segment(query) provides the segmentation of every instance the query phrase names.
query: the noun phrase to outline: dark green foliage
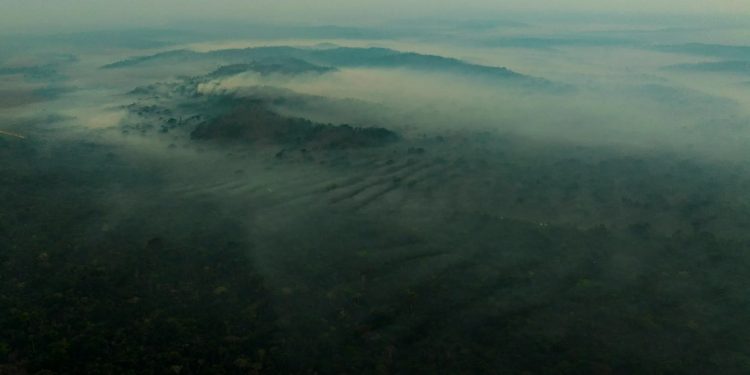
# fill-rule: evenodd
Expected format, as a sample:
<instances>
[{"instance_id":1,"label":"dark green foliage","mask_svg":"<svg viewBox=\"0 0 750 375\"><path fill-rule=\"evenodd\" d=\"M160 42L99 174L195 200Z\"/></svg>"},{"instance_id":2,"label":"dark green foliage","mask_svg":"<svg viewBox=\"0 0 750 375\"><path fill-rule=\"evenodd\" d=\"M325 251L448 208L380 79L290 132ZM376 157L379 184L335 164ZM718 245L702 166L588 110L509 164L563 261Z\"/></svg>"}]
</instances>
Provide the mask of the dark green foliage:
<instances>
[{"instance_id":1,"label":"dark green foliage","mask_svg":"<svg viewBox=\"0 0 750 375\"><path fill-rule=\"evenodd\" d=\"M272 370L274 315L262 282L249 259L250 243L225 219L211 206L184 207L170 203L168 197L149 197L114 221L103 204L101 193L115 182L133 188L153 183L95 147L83 145L55 146L50 159L19 143L0 150L5 161L0 171L0 191L4 198L0 204L0 343L0 373L123 374L222 374ZM160 217L150 216L144 212L160 212Z\"/></svg>"},{"instance_id":2,"label":"dark green foliage","mask_svg":"<svg viewBox=\"0 0 750 375\"><path fill-rule=\"evenodd\" d=\"M295 249L284 256L285 268L292 270L306 292L280 300L289 316L283 353L291 353L290 365L301 373L312 369L319 373L375 373L632 374L698 374L718 372L740 374L747 366L749 346L743 341L748 304L742 296L742 284L748 281L747 243L722 240L705 233L633 241L601 226L585 231L483 215L467 214L454 216L447 225L416 231L360 217L321 216L306 217L293 229L295 237L279 236L278 248ZM304 257L310 251L318 256Z\"/></svg>"},{"instance_id":3,"label":"dark green foliage","mask_svg":"<svg viewBox=\"0 0 750 375\"><path fill-rule=\"evenodd\" d=\"M234 110L228 114L217 118L210 122L199 125L191 134L191 138L197 140L209 140L277 144L289 146L305 146L318 149L339 149L363 147L380 146L393 142L399 138L397 134L384 128L357 128L347 125L318 124L305 119L284 117L266 109L263 105L249 101L240 101Z\"/></svg>"},{"instance_id":4,"label":"dark green foliage","mask_svg":"<svg viewBox=\"0 0 750 375\"><path fill-rule=\"evenodd\" d=\"M247 72L254 72L263 75L279 74L284 75L289 75L309 73L320 74L335 71L334 68L320 66L309 63L303 60L289 58L285 59L272 59L240 64L235 64L223 66L205 76L212 79L226 77Z\"/></svg>"},{"instance_id":5,"label":"dark green foliage","mask_svg":"<svg viewBox=\"0 0 750 375\"><path fill-rule=\"evenodd\" d=\"M192 58L199 55L199 53L186 50L176 50L160 53L153 56L147 56L135 57L109 64L103 66L102 69L109 69L129 67L153 60L157 58L161 59L165 59L169 61L188 61Z\"/></svg>"},{"instance_id":6,"label":"dark green foliage","mask_svg":"<svg viewBox=\"0 0 750 375\"><path fill-rule=\"evenodd\" d=\"M469 63L458 59L434 55L428 55L409 52L402 52L385 48L351 48L341 47L322 49L309 49L280 46L239 49L229 49L212 51L203 53L186 50L170 51L148 56L140 56L102 66L107 69L131 67L146 63L173 64L201 61L237 65L229 70L234 71L244 64L259 65L251 68L262 73L269 70L286 72L290 70L297 72L301 69L322 72L322 68L311 68L318 64L335 68L346 67L369 67L406 68L418 70L442 72L487 79L495 79L536 89L571 90L568 86L517 73L503 67L487 66Z\"/></svg>"},{"instance_id":7,"label":"dark green foliage","mask_svg":"<svg viewBox=\"0 0 750 375\"><path fill-rule=\"evenodd\" d=\"M727 188L744 184L740 171L712 169L689 160L637 157L562 157L562 150L528 152L529 145L506 141L498 154L447 153L455 137L418 141L405 140L383 149L305 150L309 154L355 159L350 164L325 166L286 157L261 162L264 167L340 173L337 180L315 185L308 203L297 205L263 188L261 198L217 188L216 197L177 194L161 176L182 161L162 167L124 159L115 150L93 142L49 142L0 138L0 234L0 373L111 373L152 374L298 373L673 374L745 374L750 362L747 285L750 280L750 257L742 206L730 203ZM367 188L377 191L383 183L419 208L395 207L380 203L347 211L341 206L365 190L346 191L354 171L370 177ZM441 174L436 184L409 184L415 173L377 177L433 158ZM572 201L593 212L577 225L540 222L521 215L565 213ZM456 198L430 199L444 183L463 182ZM252 109L272 123L290 121L259 108ZM366 168L356 165L368 156L381 161ZM253 179L263 179L263 168L248 167ZM429 203L447 203L454 208L433 210ZM338 200L317 199L331 192ZM518 206L517 217L505 215Z\"/></svg>"}]
</instances>

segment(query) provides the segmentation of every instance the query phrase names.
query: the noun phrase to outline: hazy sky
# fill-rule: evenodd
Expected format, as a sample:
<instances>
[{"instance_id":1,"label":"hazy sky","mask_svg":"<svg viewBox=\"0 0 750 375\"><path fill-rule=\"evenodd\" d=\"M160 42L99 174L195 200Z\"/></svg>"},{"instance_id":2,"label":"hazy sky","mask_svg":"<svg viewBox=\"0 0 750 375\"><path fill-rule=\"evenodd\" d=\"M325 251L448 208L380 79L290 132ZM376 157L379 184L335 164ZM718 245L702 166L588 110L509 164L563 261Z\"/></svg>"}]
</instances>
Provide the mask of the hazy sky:
<instances>
[{"instance_id":1,"label":"hazy sky","mask_svg":"<svg viewBox=\"0 0 750 375\"><path fill-rule=\"evenodd\" d=\"M401 18L426 17L460 17L501 15L508 11L560 12L665 13L718 14L750 14L750 1L746 0L501 0L465 0L461 1L429 0L196 0L0 0L0 29L4 32L24 32L38 30L77 30L91 28L134 26L160 26L174 24L181 20L230 18L254 21L318 23L351 23L361 21L377 22Z\"/></svg>"}]
</instances>

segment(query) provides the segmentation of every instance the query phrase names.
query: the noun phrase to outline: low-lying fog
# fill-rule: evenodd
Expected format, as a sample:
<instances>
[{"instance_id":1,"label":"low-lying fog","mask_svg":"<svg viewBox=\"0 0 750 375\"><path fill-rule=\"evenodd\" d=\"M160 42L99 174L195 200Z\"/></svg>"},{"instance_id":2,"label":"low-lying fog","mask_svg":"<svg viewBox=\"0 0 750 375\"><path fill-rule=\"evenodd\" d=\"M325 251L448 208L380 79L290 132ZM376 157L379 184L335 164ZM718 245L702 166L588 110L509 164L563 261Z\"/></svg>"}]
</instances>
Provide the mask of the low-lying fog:
<instances>
[{"instance_id":1,"label":"low-lying fog","mask_svg":"<svg viewBox=\"0 0 750 375\"><path fill-rule=\"evenodd\" d=\"M155 29L0 36L0 195L0 244L0 278L10 281L0 289L0 373L34 373L520 373L601 374L746 373L750 368L748 284L750 209L750 45L743 45L750 30L742 20L722 15L699 24L674 17L531 15L515 19L455 21L419 19L366 26L263 26L217 21Z\"/></svg>"},{"instance_id":2,"label":"low-lying fog","mask_svg":"<svg viewBox=\"0 0 750 375\"><path fill-rule=\"evenodd\" d=\"M262 75L251 72L214 80L201 85L200 92L240 92L262 86L286 88L298 93L338 99L355 99L363 106L371 105L376 109L352 111L317 108L299 113L313 119L370 125L410 127L424 131L494 130L575 143L627 146L642 149L688 152L694 155L744 160L750 90L741 75L674 71L670 67L717 60L710 45L705 45L706 54L681 52L679 48L668 48L710 39L712 43L723 44L713 30L680 32L657 27L613 25L611 30L600 25L596 31L567 30L558 37L549 26L525 25L474 30L451 30L451 34L461 36L440 40L414 41L405 36L390 40L335 40L336 46L357 47L384 47L404 51L458 58L479 65L506 67L513 71L568 86L567 91L521 90L504 82L466 75L408 68L348 67L324 75ZM202 75L219 66L219 61L169 63L167 67L156 63L119 71L98 69L103 65L132 56L153 54L160 50L111 48L100 51L86 51L73 62L44 62L44 49L6 58L3 74L2 106L12 107L45 99L55 99L61 103L46 101L28 109L33 116L59 105L65 115L79 118L85 125L112 126L113 115L96 114L91 122L89 112L115 106L91 104L128 100L120 95L140 85L172 80L181 75ZM331 39L310 40L224 41L218 40L165 47L165 51L187 48L198 51L278 45L320 48L332 48ZM48 68L55 73L39 74L10 70L21 67ZM53 82L45 81L55 74Z\"/></svg>"}]
</instances>

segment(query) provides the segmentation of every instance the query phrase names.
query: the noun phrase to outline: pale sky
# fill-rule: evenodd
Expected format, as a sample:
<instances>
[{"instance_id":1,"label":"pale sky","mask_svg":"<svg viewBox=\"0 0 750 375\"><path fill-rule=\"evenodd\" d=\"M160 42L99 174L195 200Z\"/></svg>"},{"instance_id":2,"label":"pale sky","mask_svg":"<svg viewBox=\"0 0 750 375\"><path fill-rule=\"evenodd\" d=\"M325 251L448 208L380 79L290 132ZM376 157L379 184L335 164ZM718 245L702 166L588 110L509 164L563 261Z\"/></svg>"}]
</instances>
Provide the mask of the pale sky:
<instances>
[{"instance_id":1,"label":"pale sky","mask_svg":"<svg viewBox=\"0 0 750 375\"><path fill-rule=\"evenodd\" d=\"M498 0L468 0L458 1L434 0L199 0L0 0L0 32L24 32L38 30L71 30L92 28L134 26L160 26L177 23L182 20L230 18L236 20L317 24L334 23L380 22L401 18L426 17L469 17L476 15L486 18L494 14L501 15L505 12L600 12L623 13L659 13L705 15L721 14L750 16L750 0Z\"/></svg>"}]
</instances>

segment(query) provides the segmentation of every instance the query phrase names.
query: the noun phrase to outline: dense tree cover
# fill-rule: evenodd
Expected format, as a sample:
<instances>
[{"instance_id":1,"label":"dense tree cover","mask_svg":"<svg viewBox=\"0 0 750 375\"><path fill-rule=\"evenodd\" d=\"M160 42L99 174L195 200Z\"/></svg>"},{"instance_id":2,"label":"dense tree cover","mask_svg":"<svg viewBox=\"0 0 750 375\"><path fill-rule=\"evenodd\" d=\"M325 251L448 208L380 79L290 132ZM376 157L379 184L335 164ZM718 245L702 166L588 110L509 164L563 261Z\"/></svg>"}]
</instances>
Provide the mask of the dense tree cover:
<instances>
[{"instance_id":1,"label":"dense tree cover","mask_svg":"<svg viewBox=\"0 0 750 375\"><path fill-rule=\"evenodd\" d=\"M272 354L273 315L265 289L248 256L250 243L233 231L231 222L217 219L211 206L182 206L161 195L139 197L120 218L114 218L103 200L117 183L129 188L149 186L154 181L92 145L54 145L49 154L40 150L43 146L3 142L1 151L4 162L0 174L0 188L3 198L0 204L0 280L0 373L139 374L250 373L273 369Z\"/></svg>"},{"instance_id":2,"label":"dense tree cover","mask_svg":"<svg viewBox=\"0 0 750 375\"><path fill-rule=\"evenodd\" d=\"M303 105L311 98L262 88L250 95L204 94L197 89L207 77L189 77L135 89L120 129L109 130L122 140L156 139L161 148L148 156L134 157L112 142L56 139L41 132L25 139L0 136L0 349L0 374L90 373L177 374L234 373L488 373L621 374L744 373L750 366L749 325L750 307L744 287L750 282L748 172L744 165L718 165L677 155L638 155L591 148L544 144L508 135L463 132L402 137L387 129L325 124L280 114L276 107ZM188 180L168 180L167 173L187 169ZM200 160L203 155L211 166L190 164Z\"/></svg>"},{"instance_id":3,"label":"dense tree cover","mask_svg":"<svg viewBox=\"0 0 750 375\"><path fill-rule=\"evenodd\" d=\"M325 211L292 219L277 230L250 236L232 211L212 200L166 194L159 173L126 162L107 147L92 143L2 139L0 222L0 372L5 373L176 373L506 373L613 374L742 373L749 365L747 312L748 246L746 239L712 233L702 225L668 234L648 223L649 215L621 229L594 225L587 229L515 219L488 212L456 212L438 221L382 216L334 215ZM651 198L650 185L622 177L622 169L649 170L633 160L582 164L569 161L556 166L560 175L575 173L597 176L584 186L594 192L601 183L601 207L608 207L611 184L641 186L632 201L656 213L675 197ZM542 198L543 185L557 192L555 173L543 182L519 166L516 182L530 186L512 197L529 202ZM685 196L684 214L707 209L705 198ZM279 258L265 261L279 269L261 272L254 255ZM257 243L272 247L257 254ZM408 155L425 157L429 149Z\"/></svg>"}]
</instances>

